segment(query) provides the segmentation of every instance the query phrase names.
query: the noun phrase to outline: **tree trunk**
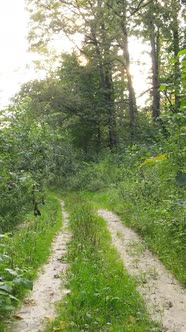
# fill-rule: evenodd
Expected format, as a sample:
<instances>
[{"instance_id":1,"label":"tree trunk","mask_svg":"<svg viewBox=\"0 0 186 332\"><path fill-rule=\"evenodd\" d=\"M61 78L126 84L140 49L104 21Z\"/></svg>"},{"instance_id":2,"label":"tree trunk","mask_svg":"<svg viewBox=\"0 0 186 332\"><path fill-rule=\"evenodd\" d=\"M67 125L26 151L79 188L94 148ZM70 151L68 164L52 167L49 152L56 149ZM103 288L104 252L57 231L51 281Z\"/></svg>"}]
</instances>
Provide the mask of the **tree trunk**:
<instances>
[{"instance_id":1,"label":"tree trunk","mask_svg":"<svg viewBox=\"0 0 186 332\"><path fill-rule=\"evenodd\" d=\"M160 114L160 101L159 82L159 31L157 32L158 36L156 38L154 28L155 27L151 26L150 39L151 48L152 68L152 95L153 99L152 106L152 116L154 120L158 118Z\"/></svg>"},{"instance_id":2,"label":"tree trunk","mask_svg":"<svg viewBox=\"0 0 186 332\"><path fill-rule=\"evenodd\" d=\"M108 131L109 145L110 149L112 149L117 145L116 130L116 123L114 107L114 92L112 78L111 68L108 68L108 66L105 72L105 94L104 92L105 98L106 107L108 119Z\"/></svg>"},{"instance_id":3,"label":"tree trunk","mask_svg":"<svg viewBox=\"0 0 186 332\"><path fill-rule=\"evenodd\" d=\"M176 87L175 92L175 109L176 113L179 109L180 107L180 99L179 95L180 89L179 85L180 83L180 75L179 60L177 56L180 49L179 46L179 33L178 14L179 9L178 6L179 6L177 2L173 1L174 10L173 11L173 25L172 29L173 33L173 50L175 59L174 70L174 83Z\"/></svg>"},{"instance_id":4,"label":"tree trunk","mask_svg":"<svg viewBox=\"0 0 186 332\"><path fill-rule=\"evenodd\" d=\"M123 35L123 53L125 65L127 80L127 85L129 100L129 121L131 132L131 136L133 136L134 132L134 126L135 114L137 113L137 109L135 92L133 87L132 78L130 71L130 58L128 40L128 36L127 29L125 25L126 24L125 20L122 20L121 23Z\"/></svg>"},{"instance_id":5,"label":"tree trunk","mask_svg":"<svg viewBox=\"0 0 186 332\"><path fill-rule=\"evenodd\" d=\"M105 105L106 115L106 121L108 129L108 141L110 149L112 149L117 145L116 124L114 105L114 90L112 78L112 65L109 59L110 46L108 40L106 39L104 27L104 22L101 26L102 31L102 35L104 38L104 42L106 41L104 49L103 48L104 53L104 57L102 56L98 41L95 33L93 29L91 29L91 34L94 41L95 48L98 66L99 70L100 82L100 87L103 92L103 96Z\"/></svg>"}]
</instances>

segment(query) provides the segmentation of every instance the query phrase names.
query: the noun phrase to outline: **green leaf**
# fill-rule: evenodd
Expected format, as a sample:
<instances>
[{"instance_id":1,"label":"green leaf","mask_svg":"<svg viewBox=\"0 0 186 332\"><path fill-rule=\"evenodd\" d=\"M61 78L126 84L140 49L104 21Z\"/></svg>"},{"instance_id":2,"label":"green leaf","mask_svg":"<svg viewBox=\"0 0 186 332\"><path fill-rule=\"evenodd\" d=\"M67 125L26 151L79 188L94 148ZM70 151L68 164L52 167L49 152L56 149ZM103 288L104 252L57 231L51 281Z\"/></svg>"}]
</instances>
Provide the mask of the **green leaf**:
<instances>
[{"instance_id":1,"label":"green leaf","mask_svg":"<svg viewBox=\"0 0 186 332\"><path fill-rule=\"evenodd\" d=\"M175 178L176 182L177 185L180 186L185 186L186 184L186 173L179 172L176 176Z\"/></svg>"},{"instance_id":2,"label":"green leaf","mask_svg":"<svg viewBox=\"0 0 186 332\"><path fill-rule=\"evenodd\" d=\"M10 294L9 293L9 297L10 299L18 302L20 300L14 296Z\"/></svg>"},{"instance_id":3,"label":"green leaf","mask_svg":"<svg viewBox=\"0 0 186 332\"><path fill-rule=\"evenodd\" d=\"M162 84L161 86L160 84L159 91L163 91L166 90L167 86L166 84Z\"/></svg>"},{"instance_id":4,"label":"green leaf","mask_svg":"<svg viewBox=\"0 0 186 332\"><path fill-rule=\"evenodd\" d=\"M33 282L27 279L22 278L18 278L13 281L14 285L21 286L22 286L27 289L32 290L33 286Z\"/></svg>"},{"instance_id":5,"label":"green leaf","mask_svg":"<svg viewBox=\"0 0 186 332\"><path fill-rule=\"evenodd\" d=\"M0 295L8 297L6 296L10 295L4 290L0 289Z\"/></svg>"},{"instance_id":6,"label":"green leaf","mask_svg":"<svg viewBox=\"0 0 186 332\"><path fill-rule=\"evenodd\" d=\"M16 310L15 309L15 307L11 305L5 305L4 307L3 305L3 310L9 312Z\"/></svg>"},{"instance_id":7,"label":"green leaf","mask_svg":"<svg viewBox=\"0 0 186 332\"><path fill-rule=\"evenodd\" d=\"M186 53L186 49L184 49L178 52L178 56L185 55Z\"/></svg>"},{"instance_id":8,"label":"green leaf","mask_svg":"<svg viewBox=\"0 0 186 332\"><path fill-rule=\"evenodd\" d=\"M7 268L4 270L9 273L9 274L13 276L17 276L17 272L14 270Z\"/></svg>"},{"instance_id":9,"label":"green leaf","mask_svg":"<svg viewBox=\"0 0 186 332\"><path fill-rule=\"evenodd\" d=\"M1 283L0 286L0 290L4 291L8 293L11 293L12 289L12 288L4 283Z\"/></svg>"}]
</instances>

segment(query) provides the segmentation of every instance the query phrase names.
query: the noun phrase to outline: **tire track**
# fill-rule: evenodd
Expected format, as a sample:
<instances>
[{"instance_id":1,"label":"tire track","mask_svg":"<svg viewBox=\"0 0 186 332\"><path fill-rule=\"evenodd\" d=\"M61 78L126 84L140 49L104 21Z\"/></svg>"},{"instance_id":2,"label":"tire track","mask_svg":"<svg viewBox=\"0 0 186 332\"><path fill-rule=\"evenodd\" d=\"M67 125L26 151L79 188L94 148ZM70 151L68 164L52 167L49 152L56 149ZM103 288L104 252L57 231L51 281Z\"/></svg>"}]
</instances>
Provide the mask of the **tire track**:
<instances>
[{"instance_id":1,"label":"tire track","mask_svg":"<svg viewBox=\"0 0 186 332\"><path fill-rule=\"evenodd\" d=\"M100 209L97 214L102 217L107 221L107 225L111 235L113 245L115 246L119 253L124 265L130 274L136 277L139 285L139 291L143 297L150 315L152 319L160 322L163 327L162 331L173 332L186 332L186 292L177 281L166 269L163 265L149 250L145 249L144 243L134 231L124 226L116 215L106 210Z\"/></svg>"},{"instance_id":2,"label":"tire track","mask_svg":"<svg viewBox=\"0 0 186 332\"><path fill-rule=\"evenodd\" d=\"M43 331L47 323L55 318L55 307L56 303L64 297L69 291L64 287L65 276L68 265L65 261L64 257L67 251L67 245L70 239L71 235L68 229L68 214L64 210L64 202L61 202L62 209L63 225L61 230L55 237L52 243L51 252L48 263L44 265L39 273L38 279L34 283L33 290L29 297L25 299L24 303L18 312L17 310L16 315L19 320L14 320L11 331L14 332L39 332Z\"/></svg>"}]
</instances>

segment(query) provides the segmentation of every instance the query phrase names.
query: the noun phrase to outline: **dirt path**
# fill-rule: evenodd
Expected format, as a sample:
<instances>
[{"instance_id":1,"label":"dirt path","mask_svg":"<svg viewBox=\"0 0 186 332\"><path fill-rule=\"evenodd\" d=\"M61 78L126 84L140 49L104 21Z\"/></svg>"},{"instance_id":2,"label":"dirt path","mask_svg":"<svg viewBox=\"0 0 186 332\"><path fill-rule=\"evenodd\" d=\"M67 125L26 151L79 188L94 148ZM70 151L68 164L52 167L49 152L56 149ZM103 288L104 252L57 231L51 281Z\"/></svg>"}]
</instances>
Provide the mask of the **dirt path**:
<instances>
[{"instance_id":1,"label":"dirt path","mask_svg":"<svg viewBox=\"0 0 186 332\"><path fill-rule=\"evenodd\" d=\"M38 278L34 284L33 290L30 296L25 300L23 305L19 311L16 314L19 319L14 322L13 321L12 332L39 332L43 330L48 321L54 320L55 314L55 303L63 298L63 296L69 291L61 285L61 276L65 276L67 265L63 260L64 255L66 254L66 250L67 244L70 239L70 233L68 230L68 214L64 210L64 202L61 203L62 207L63 226L61 231L57 234L53 241L51 250L51 254L48 263L43 266Z\"/></svg>"},{"instance_id":2,"label":"dirt path","mask_svg":"<svg viewBox=\"0 0 186 332\"><path fill-rule=\"evenodd\" d=\"M106 210L101 210L98 211L99 216L103 217L107 222L108 228L111 234L113 244L117 249L125 266L130 274L136 277L139 283L139 290L144 299L152 319L160 321L163 326L162 331L175 332L186 332L186 292L166 269L159 260L146 249L143 242L134 231L124 226L116 215Z\"/></svg>"}]
</instances>

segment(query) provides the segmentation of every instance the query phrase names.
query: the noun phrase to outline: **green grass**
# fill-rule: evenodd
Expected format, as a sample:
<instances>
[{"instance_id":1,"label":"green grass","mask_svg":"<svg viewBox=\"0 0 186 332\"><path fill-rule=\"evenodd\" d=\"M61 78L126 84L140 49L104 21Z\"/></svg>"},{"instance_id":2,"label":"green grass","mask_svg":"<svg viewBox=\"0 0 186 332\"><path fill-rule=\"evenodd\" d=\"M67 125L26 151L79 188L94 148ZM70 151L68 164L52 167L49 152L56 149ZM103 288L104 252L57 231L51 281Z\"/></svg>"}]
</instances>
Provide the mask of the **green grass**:
<instances>
[{"instance_id":1,"label":"green grass","mask_svg":"<svg viewBox=\"0 0 186 332\"><path fill-rule=\"evenodd\" d=\"M32 214L28 215L25 221L25 227L20 229L16 229L10 234L5 234L0 240L0 275L2 279L2 283L0 289L2 292L0 295L0 331L6 331L6 327L5 322L8 318L9 313L16 307L19 302L11 297L13 296L20 300L24 297L26 290L31 288L32 282L36 276L38 268L44 263L46 262L50 252L50 248L53 237L58 231L61 226L61 210L60 203L52 193L47 196L46 204L41 209L42 216L36 218Z\"/></svg>"},{"instance_id":2,"label":"green grass","mask_svg":"<svg viewBox=\"0 0 186 332\"><path fill-rule=\"evenodd\" d=\"M74 332L87 331L91 332L99 331L134 332L160 331L155 323L149 320L144 304L136 288L134 280L130 278L118 256L117 252L111 245L111 239L103 219L98 217L94 214L90 205L86 200L78 195L71 195L65 198L66 208L70 213L70 223L73 235L69 248L68 260L72 264L68 274L67 286L71 291L60 305L58 318L47 327L46 331L59 331Z\"/></svg>"},{"instance_id":3,"label":"green grass","mask_svg":"<svg viewBox=\"0 0 186 332\"><path fill-rule=\"evenodd\" d=\"M164 201L157 203L152 201L150 197L143 197L139 188L138 187L139 193L137 197L135 197L135 191L133 188L133 179L130 180L130 193L128 187L122 184L123 193L119 184L118 188L103 192L97 193L87 193L86 195L88 196L95 208L106 208L116 213L120 216L123 223L136 230L143 238L149 249L157 255L164 264L175 276L183 286L186 286L186 256L185 235L184 206L169 207L168 202Z\"/></svg>"}]
</instances>

